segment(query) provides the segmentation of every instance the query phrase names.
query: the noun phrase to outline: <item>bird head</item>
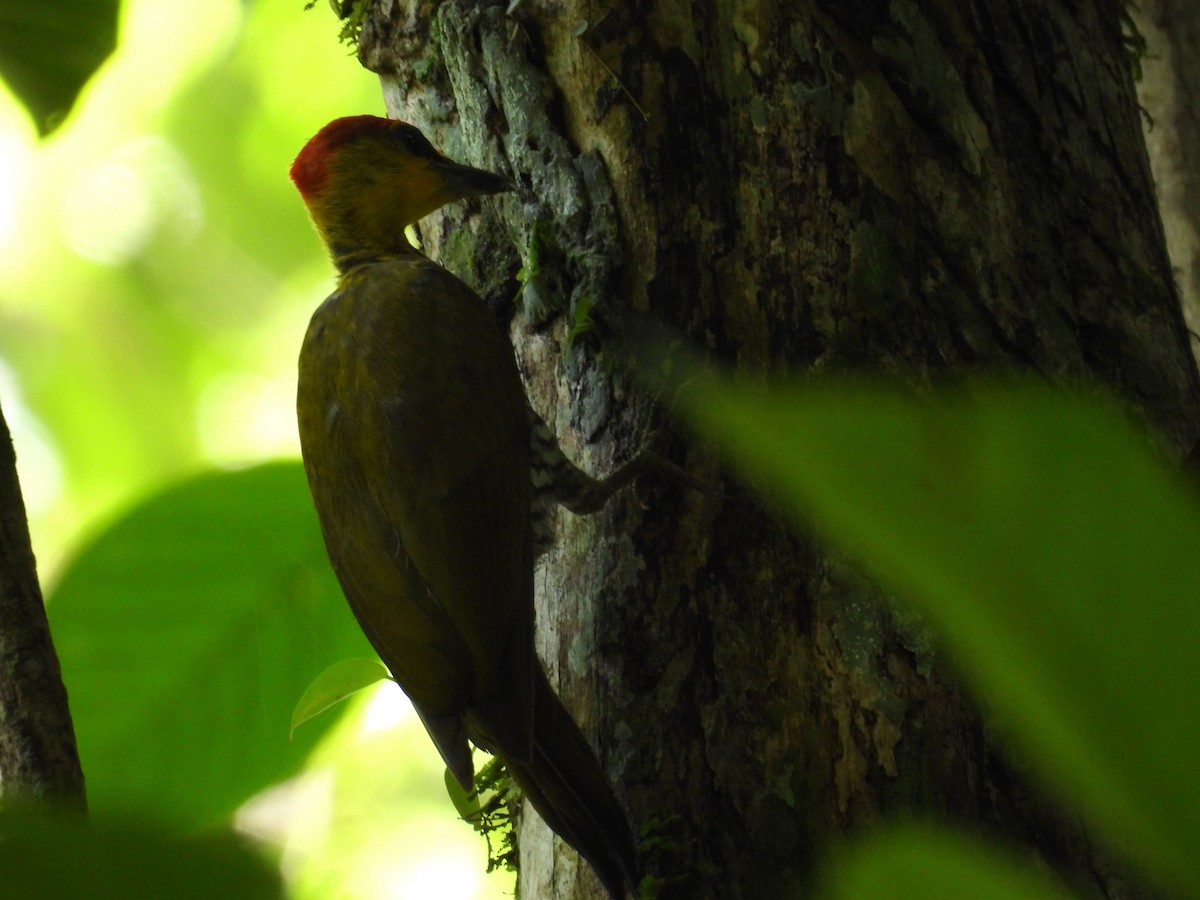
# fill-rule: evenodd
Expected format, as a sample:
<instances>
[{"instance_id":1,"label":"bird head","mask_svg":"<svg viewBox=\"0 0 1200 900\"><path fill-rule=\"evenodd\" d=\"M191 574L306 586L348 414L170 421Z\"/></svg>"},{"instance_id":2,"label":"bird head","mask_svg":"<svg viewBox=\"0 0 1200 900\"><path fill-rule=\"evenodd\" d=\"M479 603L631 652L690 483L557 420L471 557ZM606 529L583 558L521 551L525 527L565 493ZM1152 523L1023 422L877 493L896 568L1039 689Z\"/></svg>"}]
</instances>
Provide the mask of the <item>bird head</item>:
<instances>
[{"instance_id":1,"label":"bird head","mask_svg":"<svg viewBox=\"0 0 1200 900\"><path fill-rule=\"evenodd\" d=\"M335 257L361 250L384 253L408 246L403 234L405 228L446 203L514 189L513 183L506 177L453 162L437 152L416 127L400 121L365 115L337 119L322 128L300 151L289 171L319 233Z\"/></svg>"}]
</instances>

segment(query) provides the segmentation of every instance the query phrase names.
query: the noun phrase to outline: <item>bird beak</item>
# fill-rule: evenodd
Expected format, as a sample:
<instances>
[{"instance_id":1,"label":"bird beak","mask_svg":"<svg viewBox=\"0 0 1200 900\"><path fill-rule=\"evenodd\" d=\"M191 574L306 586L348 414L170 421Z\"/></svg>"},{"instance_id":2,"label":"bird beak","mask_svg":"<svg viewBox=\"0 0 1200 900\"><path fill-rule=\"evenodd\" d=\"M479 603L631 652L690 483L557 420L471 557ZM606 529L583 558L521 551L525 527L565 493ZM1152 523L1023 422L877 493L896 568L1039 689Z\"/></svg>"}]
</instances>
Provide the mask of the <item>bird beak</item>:
<instances>
[{"instance_id":1,"label":"bird beak","mask_svg":"<svg viewBox=\"0 0 1200 900\"><path fill-rule=\"evenodd\" d=\"M479 197L517 189L516 185L505 176L459 164L444 158L431 163L431 167L442 177L445 191L456 198Z\"/></svg>"}]
</instances>

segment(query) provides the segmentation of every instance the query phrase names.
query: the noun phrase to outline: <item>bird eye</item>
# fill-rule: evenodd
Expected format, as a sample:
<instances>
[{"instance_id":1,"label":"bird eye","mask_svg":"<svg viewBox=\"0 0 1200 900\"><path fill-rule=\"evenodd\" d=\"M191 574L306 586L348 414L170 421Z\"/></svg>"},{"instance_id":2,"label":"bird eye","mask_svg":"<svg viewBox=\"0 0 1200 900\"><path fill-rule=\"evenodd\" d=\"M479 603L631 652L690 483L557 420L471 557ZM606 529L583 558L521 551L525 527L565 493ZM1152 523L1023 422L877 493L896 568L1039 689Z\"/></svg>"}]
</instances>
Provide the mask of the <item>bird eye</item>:
<instances>
[{"instance_id":1,"label":"bird eye","mask_svg":"<svg viewBox=\"0 0 1200 900\"><path fill-rule=\"evenodd\" d=\"M393 136L400 141L409 152L418 157L437 157L437 153L430 143L420 131L413 126L405 124L394 129Z\"/></svg>"}]
</instances>

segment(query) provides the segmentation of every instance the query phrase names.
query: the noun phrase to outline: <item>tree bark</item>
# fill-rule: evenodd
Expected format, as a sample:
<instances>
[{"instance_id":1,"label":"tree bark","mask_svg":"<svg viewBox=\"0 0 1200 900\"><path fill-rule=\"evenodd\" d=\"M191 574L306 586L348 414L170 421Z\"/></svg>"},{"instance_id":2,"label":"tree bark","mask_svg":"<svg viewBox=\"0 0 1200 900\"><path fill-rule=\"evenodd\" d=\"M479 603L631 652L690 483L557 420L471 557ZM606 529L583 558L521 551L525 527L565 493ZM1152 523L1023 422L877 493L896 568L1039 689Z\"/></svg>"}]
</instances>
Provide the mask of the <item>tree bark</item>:
<instances>
[{"instance_id":1,"label":"tree bark","mask_svg":"<svg viewBox=\"0 0 1200 900\"><path fill-rule=\"evenodd\" d=\"M424 249L474 286L507 318L533 403L584 468L603 474L636 450L654 420L655 401L612 373L593 340L570 341L571 326L631 309L663 321L747 378L868 369L923 383L980 371L1031 369L1056 382L1091 381L1108 386L1161 430L1166 449L1178 457L1200 436L1200 393L1164 246L1116 0L816 2L521 3L509 17L502 2L381 0L365 26L359 57L382 77L389 113L422 127L451 157L513 174L521 193L424 222ZM1016 842L1078 884L1109 896L1139 895L1069 813L1056 811L1015 772L928 645L924 630L842 559L753 506L656 480L642 483L587 520L562 514L559 546L538 571L538 645L553 679L610 770L636 831L647 824L672 847L649 858L650 872L670 884L664 896L740 898L798 895L826 847L895 813L928 814ZM595 897L595 883L568 851L533 824L521 834L521 897ZM667 447L674 459L717 486L722 477L709 452L676 434ZM513 311L519 266L529 277Z\"/></svg>"},{"instance_id":2,"label":"tree bark","mask_svg":"<svg viewBox=\"0 0 1200 900\"><path fill-rule=\"evenodd\" d=\"M0 776L5 800L36 804L48 800L80 808L86 808L84 785L66 694L41 595L16 468L16 460L6 422L0 412Z\"/></svg>"},{"instance_id":3,"label":"tree bark","mask_svg":"<svg viewBox=\"0 0 1200 900\"><path fill-rule=\"evenodd\" d=\"M1147 112L1144 130L1176 281L1180 291L1187 322L1194 333L1200 330L1200 102L1200 61L1195 52L1200 43L1200 6L1187 0L1143 0L1130 8L1138 29L1148 44L1142 66L1144 75L1138 86L1140 101ZM1192 334L1193 353L1200 353L1200 339Z\"/></svg>"}]
</instances>

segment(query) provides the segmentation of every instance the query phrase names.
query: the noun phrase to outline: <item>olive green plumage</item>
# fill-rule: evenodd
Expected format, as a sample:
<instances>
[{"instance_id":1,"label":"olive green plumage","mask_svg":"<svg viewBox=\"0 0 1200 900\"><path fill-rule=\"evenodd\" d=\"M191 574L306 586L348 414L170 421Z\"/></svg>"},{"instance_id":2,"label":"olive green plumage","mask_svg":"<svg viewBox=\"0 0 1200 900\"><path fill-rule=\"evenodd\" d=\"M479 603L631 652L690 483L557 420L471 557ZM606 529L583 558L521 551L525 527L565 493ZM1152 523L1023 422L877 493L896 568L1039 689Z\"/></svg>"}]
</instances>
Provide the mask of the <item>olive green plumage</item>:
<instances>
[{"instance_id":1,"label":"olive green plumage","mask_svg":"<svg viewBox=\"0 0 1200 900\"><path fill-rule=\"evenodd\" d=\"M479 297L462 282L412 249L402 237L403 227L447 201L509 189L504 178L455 164L437 154L412 126L368 116L332 122L301 151L291 173L340 272L337 289L314 314L301 351L297 407L304 463L331 561L354 614L395 679L409 695L455 779L469 789L473 772L468 739L500 756L543 819L591 863L614 898L635 887L633 847L626 819L590 747L546 680L533 650L533 504L531 415L510 345Z\"/></svg>"}]
</instances>

